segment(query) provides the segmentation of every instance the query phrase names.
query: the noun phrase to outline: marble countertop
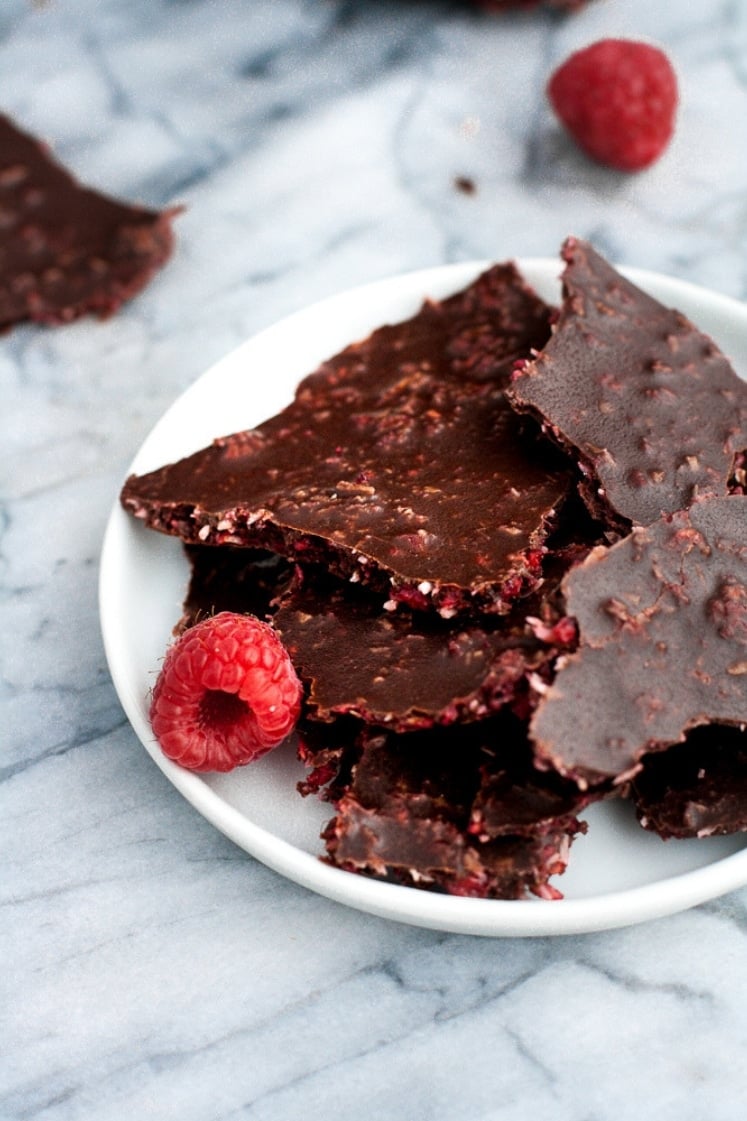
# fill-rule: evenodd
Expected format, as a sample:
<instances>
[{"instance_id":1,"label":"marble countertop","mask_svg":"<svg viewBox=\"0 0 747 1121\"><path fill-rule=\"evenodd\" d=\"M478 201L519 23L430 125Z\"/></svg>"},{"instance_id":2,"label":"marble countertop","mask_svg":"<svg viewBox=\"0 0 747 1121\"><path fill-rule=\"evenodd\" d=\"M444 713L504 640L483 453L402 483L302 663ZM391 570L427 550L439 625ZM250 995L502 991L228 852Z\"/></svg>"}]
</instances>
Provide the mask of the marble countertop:
<instances>
[{"instance_id":1,"label":"marble countertop","mask_svg":"<svg viewBox=\"0 0 747 1121\"><path fill-rule=\"evenodd\" d=\"M747 6L738 0L701 0L696 4L598 0L576 15L479 15L465 3L415 0L4 0L0 8L0 110L52 143L59 157L91 186L157 207L183 202L175 258L147 289L108 322L86 320L58 330L25 327L0 338L2 550L0 833L3 854L0 1103L1 1121L96 1121L177 1117L182 1121L309 1121L354 1116L362 1121L646 1121L743 1121L745 1101L747 889L663 920L575 937L496 940L435 932L370 917L305 891L253 860L204 821L157 770L126 722L107 670L97 616L97 573L103 530L131 457L165 407L209 365L255 331L324 295L405 270L474 258L555 255L568 232L589 238L614 261L670 273L744 300L747 292ZM590 165L561 135L542 96L545 78L570 50L608 34L645 37L666 47L681 79L682 101L675 140L663 159L646 173L627 177ZM455 188L459 175L474 181L473 194Z\"/></svg>"}]
</instances>

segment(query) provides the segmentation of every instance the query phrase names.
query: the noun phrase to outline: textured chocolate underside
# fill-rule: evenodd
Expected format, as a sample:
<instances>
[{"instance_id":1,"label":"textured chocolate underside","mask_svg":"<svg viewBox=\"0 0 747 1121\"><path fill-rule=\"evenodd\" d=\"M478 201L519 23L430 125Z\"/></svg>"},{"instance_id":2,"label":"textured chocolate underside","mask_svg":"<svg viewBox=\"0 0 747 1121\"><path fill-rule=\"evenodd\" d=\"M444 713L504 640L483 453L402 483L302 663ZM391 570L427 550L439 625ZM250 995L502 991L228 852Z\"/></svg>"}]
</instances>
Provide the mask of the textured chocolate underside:
<instances>
[{"instance_id":1,"label":"textured chocolate underside","mask_svg":"<svg viewBox=\"0 0 747 1121\"><path fill-rule=\"evenodd\" d=\"M173 249L172 219L177 210L160 212L120 202L79 184L52 156L48 149L0 114L0 330L27 319L50 325L65 323L89 312L106 317L139 291L168 259Z\"/></svg>"},{"instance_id":2,"label":"textured chocolate underside","mask_svg":"<svg viewBox=\"0 0 747 1121\"><path fill-rule=\"evenodd\" d=\"M648 525L661 515L687 507L698 495L725 495L737 454L747 445L747 384L739 378L714 342L678 312L665 307L624 278L587 243L571 238L564 245L563 303L553 335L541 353L516 376L508 393L515 406L534 415L580 463L587 476L586 497L592 509L636 525Z\"/></svg>"},{"instance_id":3,"label":"textured chocolate underside","mask_svg":"<svg viewBox=\"0 0 747 1121\"><path fill-rule=\"evenodd\" d=\"M562 772L586 779L613 778L619 780L636 773L643 754L680 742L690 728L709 723L740 725L747 721L747 496L703 499L687 510L635 531L610 549L596 549L564 582L568 612L579 622L579 649L564 660L551 687L534 714L531 729L539 753Z\"/></svg>"}]
</instances>

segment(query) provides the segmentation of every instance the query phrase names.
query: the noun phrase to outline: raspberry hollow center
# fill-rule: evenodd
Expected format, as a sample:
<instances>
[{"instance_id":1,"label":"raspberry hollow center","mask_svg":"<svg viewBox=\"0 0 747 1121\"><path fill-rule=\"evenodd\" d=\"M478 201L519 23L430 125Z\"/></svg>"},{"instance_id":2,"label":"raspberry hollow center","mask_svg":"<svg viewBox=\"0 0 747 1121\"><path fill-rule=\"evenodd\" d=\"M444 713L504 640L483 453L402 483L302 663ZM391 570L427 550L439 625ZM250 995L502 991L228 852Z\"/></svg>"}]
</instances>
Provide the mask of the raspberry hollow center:
<instances>
[{"instance_id":1,"label":"raspberry hollow center","mask_svg":"<svg viewBox=\"0 0 747 1121\"><path fill-rule=\"evenodd\" d=\"M216 689L207 689L200 702L199 709L200 722L202 726L218 731L226 732L246 719L247 715L251 713L251 706L235 693L230 693Z\"/></svg>"}]
</instances>

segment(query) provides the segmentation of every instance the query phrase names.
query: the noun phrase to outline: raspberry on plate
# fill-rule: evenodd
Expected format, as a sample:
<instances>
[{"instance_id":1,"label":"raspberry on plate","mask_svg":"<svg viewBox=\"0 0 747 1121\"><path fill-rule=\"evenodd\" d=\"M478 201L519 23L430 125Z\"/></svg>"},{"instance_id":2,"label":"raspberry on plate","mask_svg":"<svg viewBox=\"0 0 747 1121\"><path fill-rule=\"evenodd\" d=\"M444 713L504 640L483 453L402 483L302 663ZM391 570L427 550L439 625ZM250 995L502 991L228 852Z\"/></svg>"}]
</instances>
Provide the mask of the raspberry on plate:
<instances>
[{"instance_id":1,"label":"raspberry on plate","mask_svg":"<svg viewBox=\"0 0 747 1121\"><path fill-rule=\"evenodd\" d=\"M638 41L612 38L598 41L570 56L553 74L547 86L547 94L557 116L580 147L596 161L623 171L637 171L649 166L662 154L673 134L678 97L677 78L669 60L660 48Z\"/></svg>"},{"instance_id":2,"label":"raspberry on plate","mask_svg":"<svg viewBox=\"0 0 747 1121\"><path fill-rule=\"evenodd\" d=\"M152 728L165 755L186 768L198 771L227 771L257 759L283 741L293 729L300 714L302 688L289 657L273 628L255 617L226 611L203 620L188 630L168 649L152 695L150 714Z\"/></svg>"}]
</instances>

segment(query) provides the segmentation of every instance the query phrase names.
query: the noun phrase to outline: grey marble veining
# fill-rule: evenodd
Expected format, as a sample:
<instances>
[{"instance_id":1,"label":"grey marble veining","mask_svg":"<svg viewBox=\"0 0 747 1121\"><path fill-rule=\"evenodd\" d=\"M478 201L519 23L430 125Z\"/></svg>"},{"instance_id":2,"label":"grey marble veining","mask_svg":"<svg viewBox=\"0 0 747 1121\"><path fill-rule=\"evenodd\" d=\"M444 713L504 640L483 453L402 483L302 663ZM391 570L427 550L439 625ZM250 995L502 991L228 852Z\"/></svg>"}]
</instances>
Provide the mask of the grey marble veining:
<instances>
[{"instance_id":1,"label":"grey marble veining","mask_svg":"<svg viewBox=\"0 0 747 1121\"><path fill-rule=\"evenodd\" d=\"M98 1121L177 1117L182 1121L321 1121L331 1116L373 1121L647 1121L741 1121L745 1114L747 890L671 918L604 934L552 939L481 939L440 934L371 918L303 891L247 857L198 816L157 771L126 723L108 675L99 633L96 586L102 530L129 461L158 416L207 366L251 333L321 296L402 270L477 257L554 256L566 233L589 236L615 260L683 277L733 296L747 298L747 9L740 0L655 4L648 0L598 0L573 18L530 13L496 19L447 0L5 0L0 7L0 109L52 143L60 157L91 185L156 206L184 203L175 258L144 293L106 323L83 321L59 330L20 329L0 339L0 598L2 602L0 812L3 875L0 902L0 1118L4 1121ZM604 35L638 35L665 45L681 77L682 103L675 142L660 163L641 176L623 177L592 166L560 135L543 98L546 75L570 50ZM475 181L471 196L454 188L460 174Z\"/></svg>"}]
</instances>

